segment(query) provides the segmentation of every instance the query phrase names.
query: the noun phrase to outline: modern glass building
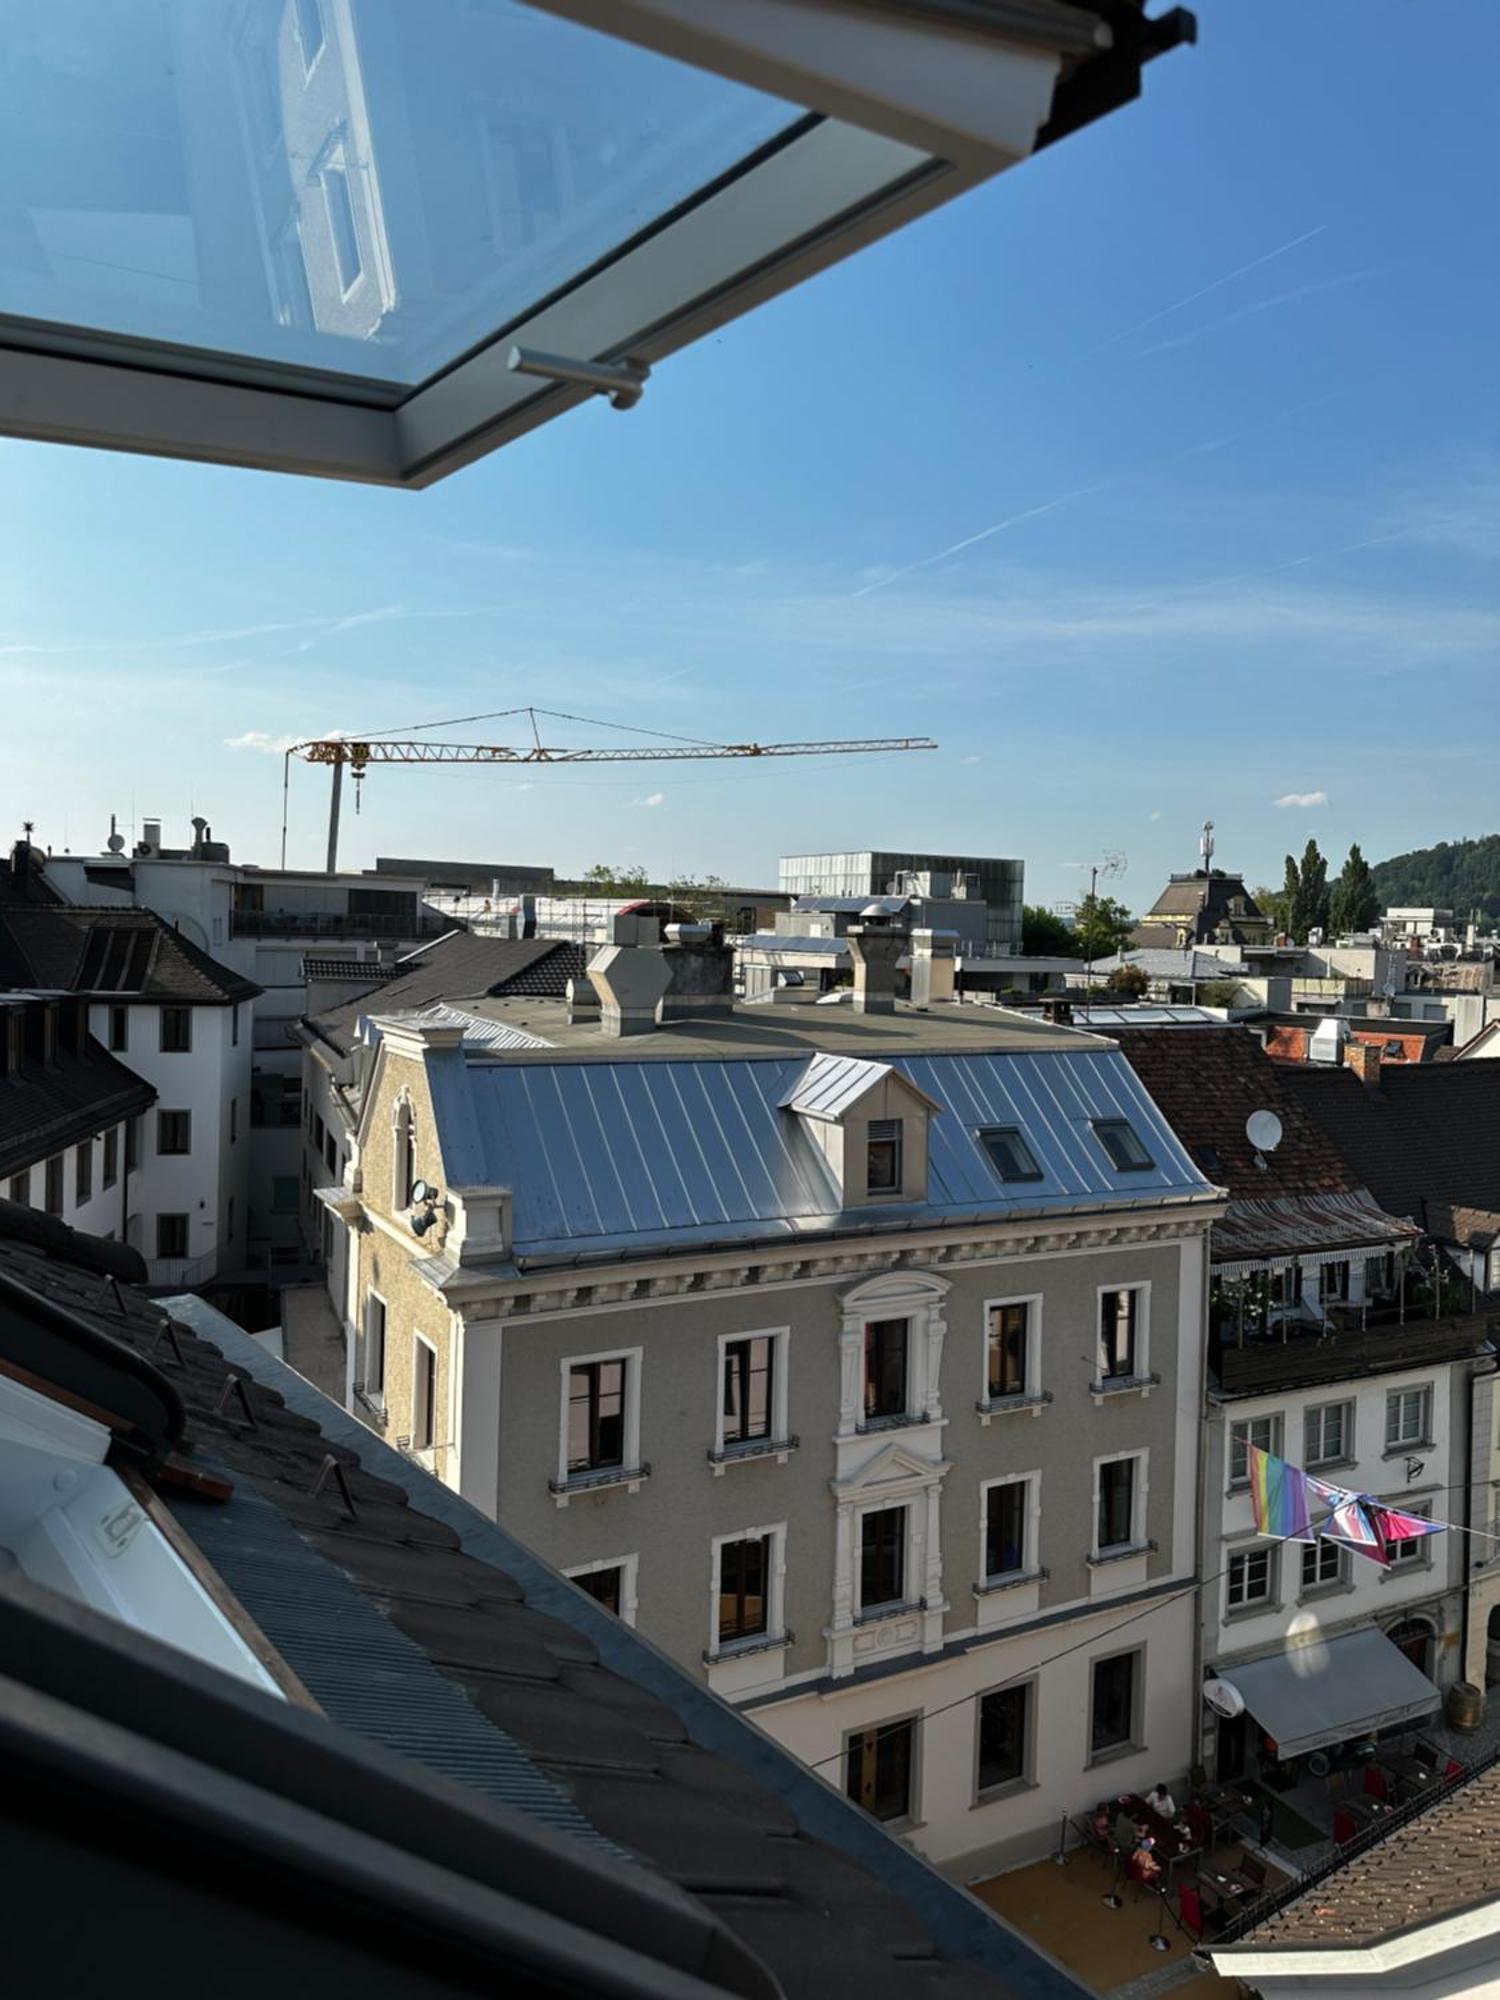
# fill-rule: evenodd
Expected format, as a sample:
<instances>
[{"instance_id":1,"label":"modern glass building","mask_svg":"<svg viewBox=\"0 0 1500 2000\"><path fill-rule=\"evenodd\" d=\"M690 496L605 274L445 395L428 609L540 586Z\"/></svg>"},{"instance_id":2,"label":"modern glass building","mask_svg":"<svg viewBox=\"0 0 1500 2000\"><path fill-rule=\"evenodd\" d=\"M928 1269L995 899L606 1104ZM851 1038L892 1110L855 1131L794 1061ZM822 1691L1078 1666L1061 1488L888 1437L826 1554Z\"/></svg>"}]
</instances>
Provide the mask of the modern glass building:
<instances>
[{"instance_id":1,"label":"modern glass building","mask_svg":"<svg viewBox=\"0 0 1500 2000\"><path fill-rule=\"evenodd\" d=\"M782 857L779 863L779 889L790 896L882 896L895 890L899 876L921 878L902 885L937 900L957 894L987 904L987 941L1005 951L1021 951L1024 880L1024 864L1022 860L876 851Z\"/></svg>"}]
</instances>

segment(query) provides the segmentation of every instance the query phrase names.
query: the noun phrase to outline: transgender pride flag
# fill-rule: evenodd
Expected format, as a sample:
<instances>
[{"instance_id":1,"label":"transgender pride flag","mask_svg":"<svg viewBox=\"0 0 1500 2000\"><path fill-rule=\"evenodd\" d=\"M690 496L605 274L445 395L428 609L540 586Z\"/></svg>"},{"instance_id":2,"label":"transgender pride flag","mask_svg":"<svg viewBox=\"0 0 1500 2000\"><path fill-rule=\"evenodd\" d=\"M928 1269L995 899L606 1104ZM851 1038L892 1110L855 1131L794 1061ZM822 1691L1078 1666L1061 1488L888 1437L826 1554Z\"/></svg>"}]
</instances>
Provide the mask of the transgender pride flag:
<instances>
[{"instance_id":1,"label":"transgender pride flag","mask_svg":"<svg viewBox=\"0 0 1500 2000\"><path fill-rule=\"evenodd\" d=\"M1380 1564L1387 1564L1386 1539L1371 1519L1371 1511L1377 1511L1374 1502L1363 1496L1305 1474L1307 1488L1330 1508L1330 1515L1320 1525L1319 1532L1325 1538L1342 1544Z\"/></svg>"},{"instance_id":2,"label":"transgender pride flag","mask_svg":"<svg viewBox=\"0 0 1500 2000\"><path fill-rule=\"evenodd\" d=\"M1308 1494L1309 1478L1300 1468L1252 1444L1248 1448L1250 1493L1256 1528L1261 1535L1310 1542L1317 1538L1310 1525Z\"/></svg>"}]
</instances>

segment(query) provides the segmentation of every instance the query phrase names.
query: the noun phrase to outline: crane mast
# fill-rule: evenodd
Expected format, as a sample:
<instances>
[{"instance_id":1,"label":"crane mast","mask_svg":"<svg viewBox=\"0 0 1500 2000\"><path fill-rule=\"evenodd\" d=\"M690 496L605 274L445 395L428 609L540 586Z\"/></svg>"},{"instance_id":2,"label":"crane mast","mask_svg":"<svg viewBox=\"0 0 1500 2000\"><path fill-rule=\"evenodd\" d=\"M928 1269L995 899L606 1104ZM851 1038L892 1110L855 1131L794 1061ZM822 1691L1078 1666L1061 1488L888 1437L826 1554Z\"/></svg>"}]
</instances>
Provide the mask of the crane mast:
<instances>
[{"instance_id":1,"label":"crane mast","mask_svg":"<svg viewBox=\"0 0 1500 2000\"><path fill-rule=\"evenodd\" d=\"M911 736L870 739L834 739L778 743L718 743L687 740L647 747L578 747L544 745L536 728L536 711L526 710L532 719L534 744L518 746L457 743L412 737L328 738L311 740L291 746L284 755L282 866L286 857L286 799L291 758L332 768L326 872L336 872L343 778L346 768L357 786L371 765L404 764L481 764L504 765L611 764L641 762L713 761L728 759L883 753L938 749L930 737Z\"/></svg>"}]
</instances>

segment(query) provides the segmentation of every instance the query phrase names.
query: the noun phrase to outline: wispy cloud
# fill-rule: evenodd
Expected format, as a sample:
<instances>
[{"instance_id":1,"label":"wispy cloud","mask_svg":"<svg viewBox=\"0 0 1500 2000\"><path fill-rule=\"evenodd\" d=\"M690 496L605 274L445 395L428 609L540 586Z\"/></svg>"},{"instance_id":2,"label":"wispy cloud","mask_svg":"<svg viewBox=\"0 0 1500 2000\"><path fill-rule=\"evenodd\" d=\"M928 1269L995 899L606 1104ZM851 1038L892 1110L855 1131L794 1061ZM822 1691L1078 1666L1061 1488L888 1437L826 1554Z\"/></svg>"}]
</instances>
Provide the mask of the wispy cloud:
<instances>
[{"instance_id":1,"label":"wispy cloud","mask_svg":"<svg viewBox=\"0 0 1500 2000\"><path fill-rule=\"evenodd\" d=\"M959 760L961 764L968 765L976 765L983 761L980 755L976 754L971 754L963 757Z\"/></svg>"},{"instance_id":2,"label":"wispy cloud","mask_svg":"<svg viewBox=\"0 0 1500 2000\"><path fill-rule=\"evenodd\" d=\"M1149 820L1152 822L1160 821L1164 816L1163 810L1154 810L1149 815Z\"/></svg>"},{"instance_id":3,"label":"wispy cloud","mask_svg":"<svg viewBox=\"0 0 1500 2000\"><path fill-rule=\"evenodd\" d=\"M1412 491L1393 505L1394 539L1450 550L1485 562L1500 559L1500 454L1464 453L1433 467Z\"/></svg>"},{"instance_id":4,"label":"wispy cloud","mask_svg":"<svg viewBox=\"0 0 1500 2000\"><path fill-rule=\"evenodd\" d=\"M239 735L224 739L224 746L229 749L267 754L282 755L303 739L290 735L274 735L258 730L247 730Z\"/></svg>"},{"instance_id":5,"label":"wispy cloud","mask_svg":"<svg viewBox=\"0 0 1500 2000\"><path fill-rule=\"evenodd\" d=\"M1272 803L1280 809L1321 807L1328 805L1328 795L1323 789L1306 792L1289 792L1276 798Z\"/></svg>"},{"instance_id":6,"label":"wispy cloud","mask_svg":"<svg viewBox=\"0 0 1500 2000\"><path fill-rule=\"evenodd\" d=\"M1089 352L1091 357L1131 338L1163 320L1300 247L1325 233L1327 225L1317 225L1246 263L1239 266L1110 337Z\"/></svg>"},{"instance_id":7,"label":"wispy cloud","mask_svg":"<svg viewBox=\"0 0 1500 2000\"><path fill-rule=\"evenodd\" d=\"M1309 283L1244 305L1176 335L1139 349L1132 358L1138 360L1189 346L1210 334L1243 320L1319 295L1358 283L1380 274L1387 267L1371 266Z\"/></svg>"},{"instance_id":8,"label":"wispy cloud","mask_svg":"<svg viewBox=\"0 0 1500 2000\"><path fill-rule=\"evenodd\" d=\"M664 792L658 791L632 802L637 806L647 808L656 808L663 804L666 796Z\"/></svg>"}]
</instances>

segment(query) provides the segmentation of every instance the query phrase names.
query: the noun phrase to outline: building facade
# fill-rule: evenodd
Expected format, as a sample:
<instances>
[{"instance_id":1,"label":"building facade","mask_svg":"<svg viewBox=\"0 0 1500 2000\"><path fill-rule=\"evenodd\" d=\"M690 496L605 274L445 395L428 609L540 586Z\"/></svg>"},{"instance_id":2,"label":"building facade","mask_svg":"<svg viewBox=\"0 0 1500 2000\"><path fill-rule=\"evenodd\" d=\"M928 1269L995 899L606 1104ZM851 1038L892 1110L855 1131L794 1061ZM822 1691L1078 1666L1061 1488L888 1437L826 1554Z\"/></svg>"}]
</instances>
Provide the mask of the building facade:
<instances>
[{"instance_id":1,"label":"building facade","mask_svg":"<svg viewBox=\"0 0 1500 2000\"><path fill-rule=\"evenodd\" d=\"M784 857L778 863L778 887L791 898L880 898L892 893L908 893L939 901L950 898L956 881L963 884L969 899L988 905L987 941L1009 952L1021 952L1024 891L1024 861L1015 859L871 851Z\"/></svg>"},{"instance_id":2,"label":"building facade","mask_svg":"<svg viewBox=\"0 0 1500 2000\"><path fill-rule=\"evenodd\" d=\"M350 1233L351 1405L478 1505L517 1524L543 1554L933 1858L962 1873L1044 1850L1062 1813L1186 1768L1192 1757L1196 1456L1209 1224L1217 1199L1110 1045L1063 1030L972 1021L967 1010L775 1024L757 1046L754 1009L610 1041L559 1003L511 1003L544 1047L486 1046L462 1018L376 1015L351 1169L319 1196Z\"/></svg>"}]
</instances>

